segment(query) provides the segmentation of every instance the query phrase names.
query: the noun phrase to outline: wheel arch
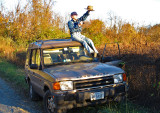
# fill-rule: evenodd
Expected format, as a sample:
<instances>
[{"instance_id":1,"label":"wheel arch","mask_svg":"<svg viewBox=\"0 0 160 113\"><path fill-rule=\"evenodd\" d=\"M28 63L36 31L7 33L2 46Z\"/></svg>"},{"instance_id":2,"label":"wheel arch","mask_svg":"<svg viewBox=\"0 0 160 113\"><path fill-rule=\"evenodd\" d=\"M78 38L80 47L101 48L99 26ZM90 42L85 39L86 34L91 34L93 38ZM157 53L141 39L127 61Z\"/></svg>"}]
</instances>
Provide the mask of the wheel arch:
<instances>
[{"instance_id":1,"label":"wheel arch","mask_svg":"<svg viewBox=\"0 0 160 113\"><path fill-rule=\"evenodd\" d=\"M44 93L48 90L52 91L51 90L51 86L48 82L46 83L45 81L43 89Z\"/></svg>"},{"instance_id":2,"label":"wheel arch","mask_svg":"<svg viewBox=\"0 0 160 113\"><path fill-rule=\"evenodd\" d=\"M46 85L45 84L43 91L46 92L48 90L50 90L48 86Z\"/></svg>"}]
</instances>

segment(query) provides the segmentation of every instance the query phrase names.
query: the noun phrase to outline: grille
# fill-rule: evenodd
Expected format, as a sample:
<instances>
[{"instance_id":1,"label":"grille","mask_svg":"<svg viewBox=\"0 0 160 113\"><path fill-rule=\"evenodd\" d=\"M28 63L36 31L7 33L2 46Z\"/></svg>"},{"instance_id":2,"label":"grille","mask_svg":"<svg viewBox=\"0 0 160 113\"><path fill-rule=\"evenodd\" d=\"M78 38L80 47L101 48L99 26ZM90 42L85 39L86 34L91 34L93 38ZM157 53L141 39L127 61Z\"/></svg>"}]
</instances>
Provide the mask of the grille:
<instances>
[{"instance_id":1,"label":"grille","mask_svg":"<svg viewBox=\"0 0 160 113\"><path fill-rule=\"evenodd\" d=\"M74 89L78 89L87 88L101 86L112 84L114 83L114 81L113 76L106 76L108 77L95 78L82 80L74 81Z\"/></svg>"}]
</instances>

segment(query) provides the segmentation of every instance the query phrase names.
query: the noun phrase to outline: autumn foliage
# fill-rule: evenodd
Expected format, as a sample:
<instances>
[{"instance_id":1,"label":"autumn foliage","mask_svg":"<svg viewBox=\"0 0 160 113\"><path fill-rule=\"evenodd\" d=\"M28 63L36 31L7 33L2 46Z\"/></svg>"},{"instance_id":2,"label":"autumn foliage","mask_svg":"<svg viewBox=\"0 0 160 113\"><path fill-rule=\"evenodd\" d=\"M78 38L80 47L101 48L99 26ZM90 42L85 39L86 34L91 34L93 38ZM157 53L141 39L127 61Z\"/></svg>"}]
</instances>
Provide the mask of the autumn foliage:
<instances>
[{"instance_id":1,"label":"autumn foliage","mask_svg":"<svg viewBox=\"0 0 160 113\"><path fill-rule=\"evenodd\" d=\"M15 42L20 44L22 43L31 42L36 40L45 39L50 39L61 38L70 37L69 32L66 31L66 25L68 20L66 20L62 17L54 12L52 9L54 6L54 1L50 0L46 2L47 1L37 0L32 0L26 4L22 9L20 1L18 4L15 8L15 11L6 11L2 3L1 7L0 16L0 35L4 38L8 37L9 38ZM83 34L92 39L97 46L105 44L107 42L120 42L128 44L139 43L137 44L159 41L160 32L160 25L148 26L149 27L141 26L143 27L136 26L132 23L126 22L119 18L115 17L111 17L109 14L109 18L106 23L101 20L97 19L88 21L87 20L83 26Z\"/></svg>"},{"instance_id":2,"label":"autumn foliage","mask_svg":"<svg viewBox=\"0 0 160 113\"><path fill-rule=\"evenodd\" d=\"M16 6L15 13L14 11L6 12L3 9L0 13L0 26L2 29L0 30L1 36L5 37L9 37L15 41L20 41L29 42L42 39L46 39L62 37L63 35L65 36L66 34L61 31L63 30L60 30L60 21L61 21L57 14L55 14L54 15L55 16L57 15L57 18L53 18L53 12L52 10L51 10L53 6L53 1L51 0L48 1L48 3L44 1L42 3L42 0L32 0L31 3L25 4L27 5L23 8L22 9L20 3Z\"/></svg>"}]
</instances>

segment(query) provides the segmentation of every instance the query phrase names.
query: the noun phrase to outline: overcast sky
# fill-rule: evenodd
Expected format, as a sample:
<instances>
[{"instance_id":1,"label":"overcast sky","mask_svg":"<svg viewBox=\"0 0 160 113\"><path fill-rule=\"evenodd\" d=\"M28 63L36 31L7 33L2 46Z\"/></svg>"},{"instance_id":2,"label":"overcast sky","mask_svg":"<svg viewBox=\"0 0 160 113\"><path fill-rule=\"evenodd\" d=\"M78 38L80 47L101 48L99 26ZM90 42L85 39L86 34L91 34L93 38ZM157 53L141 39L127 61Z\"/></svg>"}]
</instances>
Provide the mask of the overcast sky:
<instances>
[{"instance_id":1,"label":"overcast sky","mask_svg":"<svg viewBox=\"0 0 160 113\"><path fill-rule=\"evenodd\" d=\"M93 6L95 11L90 13L92 14L90 16L88 19L101 19L105 21L108 18L107 13L109 12L113 12L114 14L115 15L120 17L124 20L131 22L139 23L141 25L147 25L151 24L152 25L156 24L160 24L160 0L53 0L56 1L55 5L53 8L54 11L65 17L66 15L72 13L70 12L76 11L80 17L87 10L83 9L85 8L89 5L91 5ZM7 9L10 10L14 9L15 5L16 3L17 5L18 0L0 0L0 2L4 4ZM21 0L21 2L24 6L25 2L26 4L25 0Z\"/></svg>"}]
</instances>

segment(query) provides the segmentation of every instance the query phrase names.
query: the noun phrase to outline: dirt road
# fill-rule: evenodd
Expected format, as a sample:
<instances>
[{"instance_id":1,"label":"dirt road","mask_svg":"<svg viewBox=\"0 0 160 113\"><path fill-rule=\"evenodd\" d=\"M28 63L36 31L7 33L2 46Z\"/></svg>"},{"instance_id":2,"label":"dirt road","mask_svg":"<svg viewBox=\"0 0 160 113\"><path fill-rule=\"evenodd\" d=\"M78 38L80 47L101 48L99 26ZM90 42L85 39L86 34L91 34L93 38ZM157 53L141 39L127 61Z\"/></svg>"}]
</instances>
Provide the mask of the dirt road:
<instances>
[{"instance_id":1,"label":"dirt road","mask_svg":"<svg viewBox=\"0 0 160 113\"><path fill-rule=\"evenodd\" d=\"M0 113L41 113L45 112L43 110L42 101L34 102L29 99L29 98L22 95L18 93L12 88L2 79L0 77Z\"/></svg>"}]
</instances>

